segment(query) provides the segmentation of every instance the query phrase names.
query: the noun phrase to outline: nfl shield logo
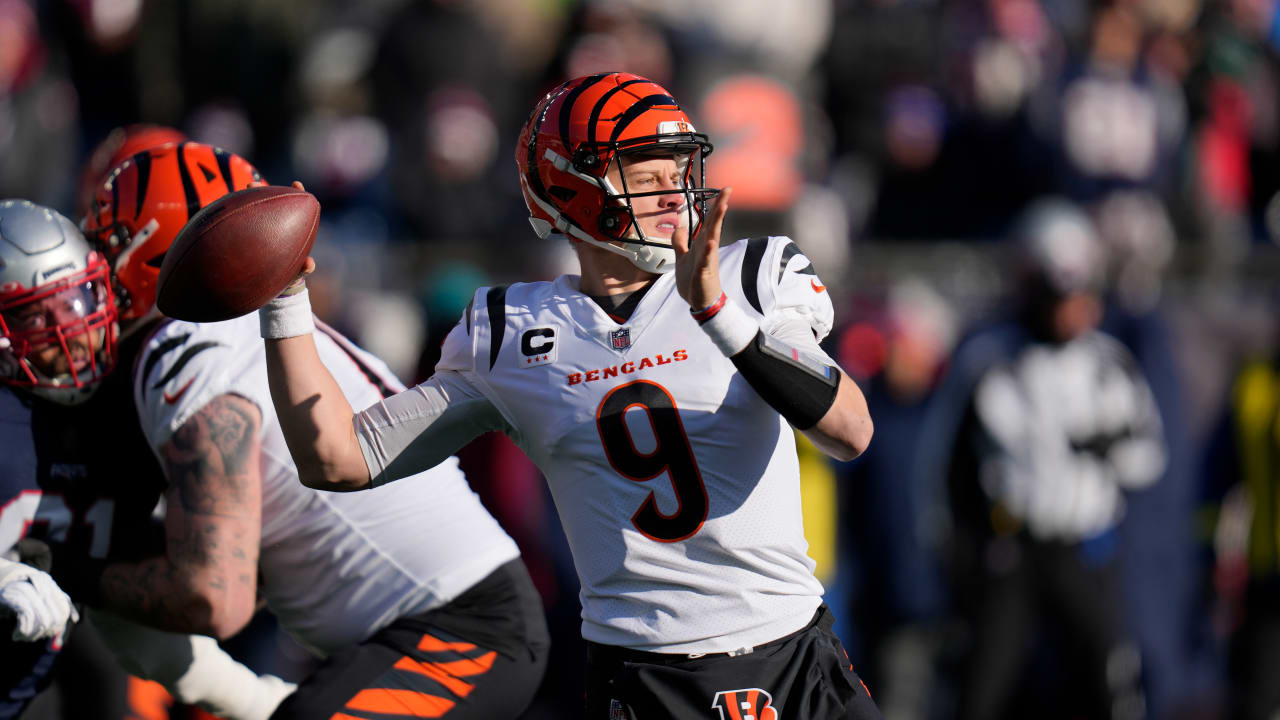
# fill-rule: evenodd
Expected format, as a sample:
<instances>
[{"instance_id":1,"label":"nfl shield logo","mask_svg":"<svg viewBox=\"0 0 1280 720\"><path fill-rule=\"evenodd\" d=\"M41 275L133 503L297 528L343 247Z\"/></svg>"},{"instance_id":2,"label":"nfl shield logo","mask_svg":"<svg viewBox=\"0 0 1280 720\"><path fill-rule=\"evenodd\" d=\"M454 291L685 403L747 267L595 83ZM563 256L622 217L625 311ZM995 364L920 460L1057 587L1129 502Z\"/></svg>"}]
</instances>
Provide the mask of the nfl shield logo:
<instances>
[{"instance_id":1,"label":"nfl shield logo","mask_svg":"<svg viewBox=\"0 0 1280 720\"><path fill-rule=\"evenodd\" d=\"M631 345L629 328L622 328L622 329L611 331L610 336L611 347L615 350L622 351L629 349Z\"/></svg>"}]
</instances>

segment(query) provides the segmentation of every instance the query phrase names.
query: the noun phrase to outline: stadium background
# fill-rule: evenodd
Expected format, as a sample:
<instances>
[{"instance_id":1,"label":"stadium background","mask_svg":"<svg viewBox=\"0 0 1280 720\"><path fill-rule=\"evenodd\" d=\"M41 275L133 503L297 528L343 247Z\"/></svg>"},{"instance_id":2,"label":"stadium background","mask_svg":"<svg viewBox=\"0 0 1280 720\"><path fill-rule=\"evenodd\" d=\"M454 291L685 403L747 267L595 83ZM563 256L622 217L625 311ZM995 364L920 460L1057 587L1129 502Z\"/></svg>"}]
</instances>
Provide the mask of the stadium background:
<instances>
[{"instance_id":1,"label":"stadium background","mask_svg":"<svg viewBox=\"0 0 1280 720\"><path fill-rule=\"evenodd\" d=\"M904 372L925 398L956 341L985 316L1011 309L1008 238L1024 210L1047 195L1065 198L1090 211L1107 246L1112 327L1139 357L1164 414L1175 462L1156 486L1133 498L1122 529L1131 612L1145 652L1149 710L1154 717L1217 717L1227 688L1226 641L1238 621L1239 585L1213 524L1222 487L1234 483L1206 460L1241 362L1276 353L1280 227L1280 15L1273 0L611 0L373 0L358 3L306 0L0 0L0 197L24 197L76 216L80 165L110 129L135 121L165 124L249 158L274 185L300 179L324 204L312 300L321 316L388 360L405 381L422 377L476 285L551 277L574 266L569 248L538 241L527 225L512 162L514 138L534 100L563 78L613 68L643 74L670 88L717 146L708 163L709 185L736 188L725 235L789 234L811 256L836 300L839 325L828 345L855 377ZM579 698L576 584L551 508L536 472L504 442L490 437L465 454L478 491L523 547L548 607L560 656L530 717L561 717ZM807 529L854 659L868 664L856 607L870 581L854 557L856 518L835 479L853 470L805 457ZM914 707L881 699L891 717L949 717L948 649L962 636L929 583L906 581L905 607L880 608L877 622L936 615ZM305 669L306 660L263 618L231 646L251 664L287 675ZM945 510L925 494L904 510L882 509L887 536L914 537L926 552L944 537ZM923 452L912 434L877 427L882 452Z\"/></svg>"}]
</instances>

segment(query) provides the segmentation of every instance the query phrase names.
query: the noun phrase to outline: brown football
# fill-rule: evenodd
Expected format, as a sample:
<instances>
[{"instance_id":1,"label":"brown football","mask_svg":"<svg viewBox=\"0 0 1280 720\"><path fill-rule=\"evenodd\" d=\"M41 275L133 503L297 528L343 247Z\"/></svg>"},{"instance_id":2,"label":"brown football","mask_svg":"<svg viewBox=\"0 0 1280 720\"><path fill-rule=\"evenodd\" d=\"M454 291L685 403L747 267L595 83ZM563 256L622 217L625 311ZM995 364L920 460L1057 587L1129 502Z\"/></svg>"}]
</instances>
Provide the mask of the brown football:
<instances>
[{"instance_id":1,"label":"brown football","mask_svg":"<svg viewBox=\"0 0 1280 720\"><path fill-rule=\"evenodd\" d=\"M273 298L300 273L315 241L321 206L312 194L292 187L256 186L227 194L199 211L181 230L165 255L158 278L157 308L168 317L203 323L226 320L253 312Z\"/></svg>"}]
</instances>

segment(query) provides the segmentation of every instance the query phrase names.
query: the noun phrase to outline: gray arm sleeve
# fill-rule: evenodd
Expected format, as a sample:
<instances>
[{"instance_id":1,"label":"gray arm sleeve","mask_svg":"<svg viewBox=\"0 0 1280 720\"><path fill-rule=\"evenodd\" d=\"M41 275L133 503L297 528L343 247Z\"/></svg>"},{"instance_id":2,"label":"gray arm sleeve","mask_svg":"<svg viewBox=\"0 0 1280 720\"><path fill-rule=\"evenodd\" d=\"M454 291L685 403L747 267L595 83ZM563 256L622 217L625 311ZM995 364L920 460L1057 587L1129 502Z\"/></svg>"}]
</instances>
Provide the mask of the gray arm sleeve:
<instances>
[{"instance_id":1,"label":"gray arm sleeve","mask_svg":"<svg viewBox=\"0 0 1280 720\"><path fill-rule=\"evenodd\" d=\"M368 408L354 416L355 433L375 487L434 467L484 431L507 429L507 424L498 409L459 371L439 371L426 381Z\"/></svg>"}]
</instances>

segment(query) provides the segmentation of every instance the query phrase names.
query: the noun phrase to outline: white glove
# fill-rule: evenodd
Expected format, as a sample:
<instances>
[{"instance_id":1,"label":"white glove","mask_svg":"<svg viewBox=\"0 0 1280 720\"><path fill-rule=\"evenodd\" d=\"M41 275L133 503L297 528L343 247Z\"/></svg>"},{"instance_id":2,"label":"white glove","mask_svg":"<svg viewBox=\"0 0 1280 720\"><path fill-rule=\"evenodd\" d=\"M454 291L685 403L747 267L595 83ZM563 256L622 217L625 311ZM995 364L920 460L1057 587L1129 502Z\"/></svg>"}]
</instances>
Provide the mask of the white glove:
<instances>
[{"instance_id":1,"label":"white glove","mask_svg":"<svg viewBox=\"0 0 1280 720\"><path fill-rule=\"evenodd\" d=\"M12 636L14 641L31 642L60 636L69 623L79 621L79 615L69 597L47 573L21 563L0 558L0 613L12 614L16 621Z\"/></svg>"},{"instance_id":2,"label":"white glove","mask_svg":"<svg viewBox=\"0 0 1280 720\"><path fill-rule=\"evenodd\" d=\"M180 702L196 705L225 720L267 720L284 698L293 692L296 686L272 675L258 675L232 658L211 637L170 633L137 624L105 610L90 608L88 616L122 667L131 674L160 683Z\"/></svg>"}]
</instances>

